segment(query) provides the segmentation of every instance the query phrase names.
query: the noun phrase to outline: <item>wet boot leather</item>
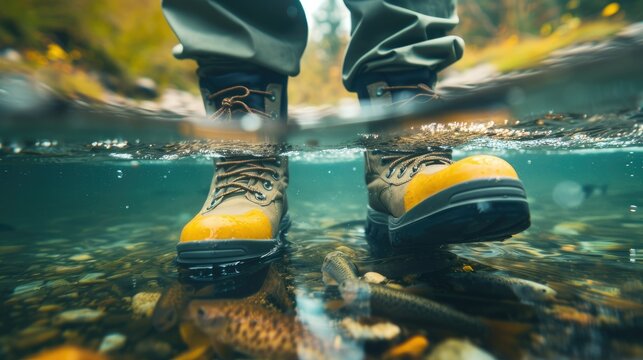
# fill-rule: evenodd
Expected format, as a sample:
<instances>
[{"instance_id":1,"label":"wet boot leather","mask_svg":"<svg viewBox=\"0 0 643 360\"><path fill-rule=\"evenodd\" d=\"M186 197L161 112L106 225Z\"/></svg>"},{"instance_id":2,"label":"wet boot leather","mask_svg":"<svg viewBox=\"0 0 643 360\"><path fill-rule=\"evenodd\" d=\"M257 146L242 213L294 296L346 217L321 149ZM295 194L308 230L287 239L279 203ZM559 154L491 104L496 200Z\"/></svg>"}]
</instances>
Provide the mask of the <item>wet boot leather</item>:
<instances>
[{"instance_id":1,"label":"wet boot leather","mask_svg":"<svg viewBox=\"0 0 643 360\"><path fill-rule=\"evenodd\" d=\"M283 244L283 236L290 223L287 213L286 189L288 184L288 163L285 157L275 156L236 156L219 158L214 161L215 171L206 201L197 215L186 224L182 231L177 249L177 264L187 266L193 266L255 260L278 254ZM257 116L266 121L286 121L286 78L278 76L236 73L201 79L200 84L207 112L212 121L237 121L244 116Z\"/></svg>"},{"instance_id":2,"label":"wet boot leather","mask_svg":"<svg viewBox=\"0 0 643 360\"><path fill-rule=\"evenodd\" d=\"M453 162L450 150L430 148L422 151L388 151L370 150L366 152L366 179L369 201L366 230L367 238L374 253L383 255L392 252L403 252L426 246L433 247L451 243L503 240L528 228L530 224L530 216L524 188L512 166L496 156L477 155ZM359 94L361 103L366 106L402 106L417 101L428 101L438 96L432 90L436 78L428 71L406 72L397 77L392 74L375 75L364 79Z\"/></svg>"}]
</instances>

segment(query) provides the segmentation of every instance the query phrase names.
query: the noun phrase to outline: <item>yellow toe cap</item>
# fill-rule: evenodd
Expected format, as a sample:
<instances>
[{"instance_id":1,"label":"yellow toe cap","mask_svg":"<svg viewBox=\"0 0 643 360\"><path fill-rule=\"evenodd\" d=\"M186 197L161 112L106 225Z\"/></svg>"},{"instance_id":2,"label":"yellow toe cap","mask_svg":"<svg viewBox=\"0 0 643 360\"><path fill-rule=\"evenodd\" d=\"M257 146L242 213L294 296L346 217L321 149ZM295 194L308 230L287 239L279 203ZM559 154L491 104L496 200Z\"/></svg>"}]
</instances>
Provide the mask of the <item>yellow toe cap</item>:
<instances>
[{"instance_id":1,"label":"yellow toe cap","mask_svg":"<svg viewBox=\"0 0 643 360\"><path fill-rule=\"evenodd\" d=\"M272 238L272 226L270 220L263 212L258 209L253 209L244 213L232 215L220 214L199 214L186 224L181 233L180 242L207 240L253 239L268 239Z\"/></svg>"},{"instance_id":2,"label":"yellow toe cap","mask_svg":"<svg viewBox=\"0 0 643 360\"><path fill-rule=\"evenodd\" d=\"M404 203L405 211L409 210L427 198L441 191L457 184L477 179L500 178L518 178L517 174L513 167L503 159L494 156L484 155L477 155L462 159L439 171L431 174L418 173L409 183L404 196Z\"/></svg>"}]
</instances>

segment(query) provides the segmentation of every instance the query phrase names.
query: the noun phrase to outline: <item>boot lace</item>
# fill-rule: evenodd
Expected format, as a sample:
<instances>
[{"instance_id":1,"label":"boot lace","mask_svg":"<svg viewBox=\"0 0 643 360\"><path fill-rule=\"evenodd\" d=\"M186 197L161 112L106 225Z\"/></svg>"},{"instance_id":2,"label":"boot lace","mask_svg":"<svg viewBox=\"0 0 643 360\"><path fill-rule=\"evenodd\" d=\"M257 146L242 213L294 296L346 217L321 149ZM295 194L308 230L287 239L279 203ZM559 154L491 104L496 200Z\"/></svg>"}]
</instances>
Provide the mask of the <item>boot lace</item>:
<instances>
[{"instance_id":1,"label":"boot lace","mask_svg":"<svg viewBox=\"0 0 643 360\"><path fill-rule=\"evenodd\" d=\"M397 152L394 154L381 156L381 162L385 163L390 160L391 162L388 166L388 171L385 177L390 178L396 171L399 168L398 178L401 178L409 167L411 168L411 177L418 173L422 165L430 165L439 164L450 165L452 162L447 152L418 153L414 152L409 153L405 152Z\"/></svg>"},{"instance_id":2,"label":"boot lace","mask_svg":"<svg viewBox=\"0 0 643 360\"><path fill-rule=\"evenodd\" d=\"M229 96L222 99L220 106L210 117L210 119L215 119L227 118L228 120L232 119L233 110L239 110L247 113L254 114L267 118L271 117L269 114L260 110L252 108L245 103L244 99L253 94L261 95L267 97L273 101L276 99L276 95L272 92L250 89L247 87L238 85L226 88L211 94L207 97L210 101L223 94L234 91L242 91L238 94Z\"/></svg>"},{"instance_id":3,"label":"boot lace","mask_svg":"<svg viewBox=\"0 0 643 360\"><path fill-rule=\"evenodd\" d=\"M262 162L279 162L275 157L266 157L268 158L231 160L217 162L217 173L214 180L215 184L214 193L214 197L207 210L210 210L218 205L223 198L232 194L240 194L248 192L254 193L256 200L266 200L266 195L262 192L251 188L247 185L252 178L261 182L265 190L270 191L273 187L272 180L279 180L279 175L278 171L272 168L261 165ZM221 182L220 180L233 177L233 179L227 182ZM220 194L220 190L223 190Z\"/></svg>"},{"instance_id":4,"label":"boot lace","mask_svg":"<svg viewBox=\"0 0 643 360\"><path fill-rule=\"evenodd\" d=\"M378 89L378 91L384 92L388 91L403 90L419 90L419 92L410 98L398 101L392 103L391 106L404 106L418 100L422 102L426 102L431 100L438 99L440 96L429 86L425 84L421 83L417 85L401 86L385 86Z\"/></svg>"}]
</instances>

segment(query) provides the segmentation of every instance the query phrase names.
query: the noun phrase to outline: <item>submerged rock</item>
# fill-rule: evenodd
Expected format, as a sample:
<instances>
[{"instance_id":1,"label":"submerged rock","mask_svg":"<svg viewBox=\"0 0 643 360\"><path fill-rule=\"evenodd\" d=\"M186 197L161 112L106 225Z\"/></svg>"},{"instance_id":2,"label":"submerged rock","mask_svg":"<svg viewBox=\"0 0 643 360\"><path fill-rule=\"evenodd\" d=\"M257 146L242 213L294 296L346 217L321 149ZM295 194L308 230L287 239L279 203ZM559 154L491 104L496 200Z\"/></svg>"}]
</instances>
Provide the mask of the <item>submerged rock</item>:
<instances>
[{"instance_id":1,"label":"submerged rock","mask_svg":"<svg viewBox=\"0 0 643 360\"><path fill-rule=\"evenodd\" d=\"M161 295L160 293L156 292L140 292L135 295L132 299L132 309L135 315L146 317L152 316L155 307Z\"/></svg>"},{"instance_id":2,"label":"submerged rock","mask_svg":"<svg viewBox=\"0 0 643 360\"><path fill-rule=\"evenodd\" d=\"M58 305L52 304L47 304L40 306L38 309L39 312L49 312L58 311L62 310L62 307Z\"/></svg>"},{"instance_id":3,"label":"submerged rock","mask_svg":"<svg viewBox=\"0 0 643 360\"><path fill-rule=\"evenodd\" d=\"M372 324L364 324L354 320L351 318L344 318L341 323L342 327L347 331L351 338L358 340L373 340L377 341L382 340L391 340L399 336L401 331L398 325L388 322L380 322Z\"/></svg>"},{"instance_id":4,"label":"submerged rock","mask_svg":"<svg viewBox=\"0 0 643 360\"><path fill-rule=\"evenodd\" d=\"M16 253L21 251L24 247L23 245L3 245L5 246L0 246L0 255L4 255ZM0 225L1 227L1 223Z\"/></svg>"},{"instance_id":5,"label":"submerged rock","mask_svg":"<svg viewBox=\"0 0 643 360\"><path fill-rule=\"evenodd\" d=\"M588 225L584 223L576 222L565 222L555 225L551 232L558 235L578 235L582 232L587 231Z\"/></svg>"},{"instance_id":6,"label":"submerged rock","mask_svg":"<svg viewBox=\"0 0 643 360\"><path fill-rule=\"evenodd\" d=\"M87 254L80 254L69 257L69 260L76 261L87 261L93 259L93 258L91 255Z\"/></svg>"},{"instance_id":7,"label":"submerged rock","mask_svg":"<svg viewBox=\"0 0 643 360\"><path fill-rule=\"evenodd\" d=\"M370 283L377 284L385 283L388 279L383 275L376 272L368 272L363 275L363 280L364 280Z\"/></svg>"},{"instance_id":8,"label":"submerged rock","mask_svg":"<svg viewBox=\"0 0 643 360\"><path fill-rule=\"evenodd\" d=\"M44 286L44 281L35 281L33 282L17 286L14 290L13 294L11 295L19 295L39 290Z\"/></svg>"},{"instance_id":9,"label":"submerged rock","mask_svg":"<svg viewBox=\"0 0 643 360\"><path fill-rule=\"evenodd\" d=\"M28 332L23 331L18 339L13 342L13 345L17 348L21 349L25 349L33 347L42 344L55 338L60 335L60 331L56 328L48 329L41 328L40 331L29 331Z\"/></svg>"},{"instance_id":10,"label":"submerged rock","mask_svg":"<svg viewBox=\"0 0 643 360\"><path fill-rule=\"evenodd\" d=\"M55 266L50 270L58 274L69 274L81 272L85 268L84 265L77 265L73 266Z\"/></svg>"},{"instance_id":11,"label":"submerged rock","mask_svg":"<svg viewBox=\"0 0 643 360\"><path fill-rule=\"evenodd\" d=\"M470 341L462 339L447 339L436 346L426 358L426 360L496 360L493 356L484 350L471 343Z\"/></svg>"},{"instance_id":12,"label":"submerged rock","mask_svg":"<svg viewBox=\"0 0 643 360\"><path fill-rule=\"evenodd\" d=\"M95 310L87 308L83 308L81 309L69 310L59 314L54 318L54 323L58 324L79 323L91 323L99 320L104 316L104 312L100 310Z\"/></svg>"},{"instance_id":13,"label":"submerged rock","mask_svg":"<svg viewBox=\"0 0 643 360\"><path fill-rule=\"evenodd\" d=\"M80 284L93 284L106 282L106 280L101 278L106 274L102 273L89 273L85 275L77 282Z\"/></svg>"},{"instance_id":14,"label":"submerged rock","mask_svg":"<svg viewBox=\"0 0 643 360\"><path fill-rule=\"evenodd\" d=\"M99 352L104 353L117 350L123 347L126 341L126 336L118 333L113 333L105 336L102 341L99 347Z\"/></svg>"},{"instance_id":15,"label":"submerged rock","mask_svg":"<svg viewBox=\"0 0 643 360\"><path fill-rule=\"evenodd\" d=\"M52 280L47 282L45 285L47 288L54 289L71 286L72 284L66 280L62 279L55 279L57 280Z\"/></svg>"}]
</instances>

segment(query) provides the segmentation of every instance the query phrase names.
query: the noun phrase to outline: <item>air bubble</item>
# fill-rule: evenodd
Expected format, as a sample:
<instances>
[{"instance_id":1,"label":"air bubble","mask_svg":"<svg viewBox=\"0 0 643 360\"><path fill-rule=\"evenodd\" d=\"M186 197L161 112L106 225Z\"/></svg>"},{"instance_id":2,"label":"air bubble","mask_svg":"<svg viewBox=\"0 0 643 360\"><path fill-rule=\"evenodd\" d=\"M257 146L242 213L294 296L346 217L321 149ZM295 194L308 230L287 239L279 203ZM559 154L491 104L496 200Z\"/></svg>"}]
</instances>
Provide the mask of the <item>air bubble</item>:
<instances>
[{"instance_id":1,"label":"air bubble","mask_svg":"<svg viewBox=\"0 0 643 360\"><path fill-rule=\"evenodd\" d=\"M637 211L637 206L635 205L630 205L629 208L629 212L634 213Z\"/></svg>"},{"instance_id":2,"label":"air bubble","mask_svg":"<svg viewBox=\"0 0 643 360\"><path fill-rule=\"evenodd\" d=\"M117 177L118 179L122 179L123 177L123 171L119 169L118 171L117 169Z\"/></svg>"}]
</instances>

